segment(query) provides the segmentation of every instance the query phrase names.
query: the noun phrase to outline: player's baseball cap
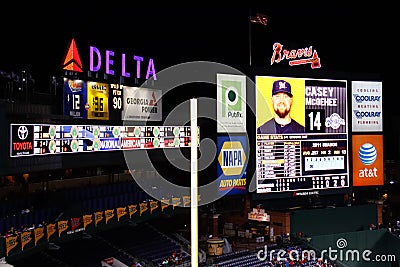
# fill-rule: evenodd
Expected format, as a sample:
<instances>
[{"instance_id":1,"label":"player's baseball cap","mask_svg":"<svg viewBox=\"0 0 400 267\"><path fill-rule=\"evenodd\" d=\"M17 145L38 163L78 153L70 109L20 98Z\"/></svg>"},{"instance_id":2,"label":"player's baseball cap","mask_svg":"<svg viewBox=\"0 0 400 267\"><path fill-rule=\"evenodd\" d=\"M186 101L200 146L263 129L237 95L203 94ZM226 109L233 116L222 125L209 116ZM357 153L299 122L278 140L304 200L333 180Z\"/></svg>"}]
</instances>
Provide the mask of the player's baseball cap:
<instances>
[{"instance_id":1,"label":"player's baseball cap","mask_svg":"<svg viewBox=\"0 0 400 267\"><path fill-rule=\"evenodd\" d=\"M274 95L281 92L285 93L291 97L292 97L291 89L291 85L287 82L284 80L278 80L273 83L272 91L272 95Z\"/></svg>"}]
</instances>

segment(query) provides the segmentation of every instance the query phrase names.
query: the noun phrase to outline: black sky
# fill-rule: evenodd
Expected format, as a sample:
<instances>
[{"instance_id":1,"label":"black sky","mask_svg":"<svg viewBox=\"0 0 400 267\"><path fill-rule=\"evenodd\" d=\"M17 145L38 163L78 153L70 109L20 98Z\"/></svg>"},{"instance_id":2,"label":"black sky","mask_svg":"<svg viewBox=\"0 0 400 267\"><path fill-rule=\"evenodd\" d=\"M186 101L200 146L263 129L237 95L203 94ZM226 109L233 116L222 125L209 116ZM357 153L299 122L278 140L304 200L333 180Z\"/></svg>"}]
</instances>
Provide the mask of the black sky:
<instances>
[{"instance_id":1,"label":"black sky","mask_svg":"<svg viewBox=\"0 0 400 267\"><path fill-rule=\"evenodd\" d=\"M19 72L23 70L30 72L38 83L48 86L49 77L60 71L63 58L71 38L75 38L79 45L95 45L100 48L153 57L157 61L156 70L172 66L178 63L200 60L213 61L233 66L247 66L249 59L249 14L259 12L268 16L268 24L265 28L265 41L279 41L295 48L303 48L312 45L317 49L322 63L322 69L354 73L354 78L359 73L368 80L368 74L383 81L383 90L384 132L398 133L391 127L400 114L396 108L396 99L392 93L396 91L395 75L388 75L397 57L397 33L395 8L382 2L355 4L339 1L310 1L294 2L268 1L257 7L243 7L239 4L232 3L226 7L206 6L202 3L191 3L192 7L159 7L154 3L149 3L144 7L140 7L133 3L109 3L102 5L96 2L76 3L69 1L52 5L33 3L11 2L0 17L1 39L0 70ZM394 137L389 142L398 141L398 137Z\"/></svg>"},{"instance_id":2,"label":"black sky","mask_svg":"<svg viewBox=\"0 0 400 267\"><path fill-rule=\"evenodd\" d=\"M390 34L391 23L396 18L382 15L391 7L376 4L351 7L336 1L314 1L286 3L268 1L263 6L251 8L233 4L227 7L158 7L154 4L146 7L140 7L110 3L104 6L97 3L86 4L70 2L65 2L58 7L44 6L34 3L28 5L16 3L14 7L8 8L0 18L2 36L1 41L0 70L17 72L25 70L31 73L37 81L47 86L49 77L59 71L71 38L75 38L78 45L94 45L100 48L152 57L157 61L157 71L178 63L200 60L213 61L236 66L240 65L247 66L249 62L249 13L262 13L268 16L268 24L265 28L265 41L278 41L297 49L312 45L318 52L322 65L322 69L360 73L375 73L386 83L390 83L387 73L391 55L390 44L394 42L395 34ZM273 51L269 44L265 49Z\"/></svg>"},{"instance_id":3,"label":"black sky","mask_svg":"<svg viewBox=\"0 0 400 267\"><path fill-rule=\"evenodd\" d=\"M165 58L165 65L173 64L179 61L206 60L219 61L223 63L248 62L248 16L251 9L253 13L260 12L266 14L269 19L265 35L277 37L278 41L285 40L295 41L300 45L318 45L321 57L329 66L363 72L382 72L382 60L378 54L389 35L384 34L384 21L379 17L380 11L377 6L359 8L323 1L315 3L309 2L283 5L275 3L256 8L242 7L234 5L225 8L210 7L178 8L111 6L102 7L97 4L86 6L69 4L53 9L43 9L39 7L18 7L9 9L10 14L1 18L2 32L2 51L0 59L0 69L29 69L33 71L39 67L47 71L59 67L70 40L73 37L91 44L103 45L109 49L128 51L134 53L144 53Z\"/></svg>"}]
</instances>

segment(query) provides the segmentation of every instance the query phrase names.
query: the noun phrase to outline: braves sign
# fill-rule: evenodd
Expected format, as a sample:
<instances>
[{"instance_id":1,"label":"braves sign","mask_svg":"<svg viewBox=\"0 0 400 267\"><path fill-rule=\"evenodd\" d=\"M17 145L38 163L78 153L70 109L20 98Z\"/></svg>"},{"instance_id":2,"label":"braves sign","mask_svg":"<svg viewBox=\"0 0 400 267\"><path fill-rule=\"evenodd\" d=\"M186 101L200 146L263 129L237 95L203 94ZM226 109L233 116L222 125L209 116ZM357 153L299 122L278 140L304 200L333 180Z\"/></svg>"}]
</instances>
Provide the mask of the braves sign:
<instances>
[{"instance_id":1,"label":"braves sign","mask_svg":"<svg viewBox=\"0 0 400 267\"><path fill-rule=\"evenodd\" d=\"M273 46L273 53L271 59L271 66L275 63L279 63L285 59L289 61L289 65L292 66L306 64L311 64L311 69L320 68L321 66L320 59L316 50L312 46L304 48L293 49L291 50L283 49L283 45L277 41Z\"/></svg>"}]
</instances>

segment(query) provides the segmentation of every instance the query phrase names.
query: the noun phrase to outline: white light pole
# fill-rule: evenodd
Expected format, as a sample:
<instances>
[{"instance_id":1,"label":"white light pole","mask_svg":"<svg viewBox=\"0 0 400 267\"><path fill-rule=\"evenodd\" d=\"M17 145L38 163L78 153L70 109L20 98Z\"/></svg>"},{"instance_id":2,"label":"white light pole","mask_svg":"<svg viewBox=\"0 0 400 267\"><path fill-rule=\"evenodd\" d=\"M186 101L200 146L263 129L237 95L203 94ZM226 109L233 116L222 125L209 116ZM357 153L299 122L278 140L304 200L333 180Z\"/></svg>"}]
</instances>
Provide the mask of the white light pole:
<instances>
[{"instance_id":1,"label":"white light pole","mask_svg":"<svg viewBox=\"0 0 400 267\"><path fill-rule=\"evenodd\" d=\"M190 99L190 110L191 132L191 266L194 267L198 266L198 160L197 156L198 144L197 116L197 99Z\"/></svg>"}]
</instances>

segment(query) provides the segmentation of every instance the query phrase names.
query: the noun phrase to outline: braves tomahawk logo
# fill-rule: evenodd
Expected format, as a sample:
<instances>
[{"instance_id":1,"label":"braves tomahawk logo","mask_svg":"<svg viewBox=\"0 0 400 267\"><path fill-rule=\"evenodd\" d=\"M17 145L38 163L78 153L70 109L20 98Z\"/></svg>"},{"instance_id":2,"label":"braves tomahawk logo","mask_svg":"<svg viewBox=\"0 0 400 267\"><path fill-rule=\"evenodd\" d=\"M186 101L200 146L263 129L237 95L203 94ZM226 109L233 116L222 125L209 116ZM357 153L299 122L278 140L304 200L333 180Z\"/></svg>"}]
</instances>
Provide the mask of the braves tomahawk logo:
<instances>
[{"instance_id":1,"label":"braves tomahawk logo","mask_svg":"<svg viewBox=\"0 0 400 267\"><path fill-rule=\"evenodd\" d=\"M311 46L307 48L296 49L290 50L283 49L283 45L280 43L274 43L273 48L273 53L271 59L271 64L278 63L285 59L289 60L289 65L291 66L311 63L311 68L313 69L321 67L320 59L316 50Z\"/></svg>"}]
</instances>

